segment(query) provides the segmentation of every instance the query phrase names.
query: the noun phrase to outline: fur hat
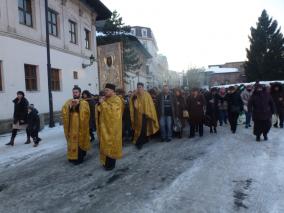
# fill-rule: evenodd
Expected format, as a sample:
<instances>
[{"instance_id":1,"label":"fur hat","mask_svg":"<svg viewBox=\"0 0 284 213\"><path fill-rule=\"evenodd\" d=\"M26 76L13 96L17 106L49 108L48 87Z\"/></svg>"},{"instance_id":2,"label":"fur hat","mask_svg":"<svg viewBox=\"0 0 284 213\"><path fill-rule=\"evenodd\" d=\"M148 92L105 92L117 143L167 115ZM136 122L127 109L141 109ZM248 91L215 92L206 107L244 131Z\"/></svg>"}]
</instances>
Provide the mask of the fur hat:
<instances>
[{"instance_id":1,"label":"fur hat","mask_svg":"<svg viewBox=\"0 0 284 213\"><path fill-rule=\"evenodd\" d=\"M111 89L111 90L115 91L116 86L114 84L108 83L105 85L105 88Z\"/></svg>"},{"instance_id":2,"label":"fur hat","mask_svg":"<svg viewBox=\"0 0 284 213\"><path fill-rule=\"evenodd\" d=\"M24 98L25 95L23 91L19 91L18 90L17 95L22 95Z\"/></svg>"},{"instance_id":3,"label":"fur hat","mask_svg":"<svg viewBox=\"0 0 284 213\"><path fill-rule=\"evenodd\" d=\"M142 82L138 82L137 85L137 87L140 86L144 87L144 84Z\"/></svg>"}]
</instances>

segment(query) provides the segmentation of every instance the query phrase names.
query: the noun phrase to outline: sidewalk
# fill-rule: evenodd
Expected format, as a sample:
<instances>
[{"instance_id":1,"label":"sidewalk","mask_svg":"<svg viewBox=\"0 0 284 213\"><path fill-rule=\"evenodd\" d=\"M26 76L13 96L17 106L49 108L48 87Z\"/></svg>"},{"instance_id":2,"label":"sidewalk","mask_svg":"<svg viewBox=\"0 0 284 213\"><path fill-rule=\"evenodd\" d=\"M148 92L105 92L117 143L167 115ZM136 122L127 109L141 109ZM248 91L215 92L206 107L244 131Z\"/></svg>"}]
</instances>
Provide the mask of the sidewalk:
<instances>
[{"instance_id":1,"label":"sidewalk","mask_svg":"<svg viewBox=\"0 0 284 213\"><path fill-rule=\"evenodd\" d=\"M29 144L28 145L24 144L26 140L26 136L25 132L20 132L15 139L15 143L14 147L4 145L9 142L11 134L0 135L0 172L4 168L12 167L17 165L24 164L28 163L29 161L42 156L56 151L66 149L66 143L62 126L57 126L53 128L46 127L38 134L42 139L38 147L33 147L33 143Z\"/></svg>"}]
</instances>

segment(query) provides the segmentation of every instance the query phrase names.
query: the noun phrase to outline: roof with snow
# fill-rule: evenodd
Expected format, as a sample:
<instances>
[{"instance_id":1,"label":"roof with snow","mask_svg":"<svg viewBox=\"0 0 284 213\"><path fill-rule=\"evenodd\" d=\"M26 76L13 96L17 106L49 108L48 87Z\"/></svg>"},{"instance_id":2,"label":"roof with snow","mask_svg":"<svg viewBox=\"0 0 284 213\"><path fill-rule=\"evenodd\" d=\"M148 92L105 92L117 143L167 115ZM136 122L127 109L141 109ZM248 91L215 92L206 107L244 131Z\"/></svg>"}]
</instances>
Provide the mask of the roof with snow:
<instances>
[{"instance_id":1,"label":"roof with snow","mask_svg":"<svg viewBox=\"0 0 284 213\"><path fill-rule=\"evenodd\" d=\"M112 13L100 0L79 0L83 3L87 5L94 10L97 14L96 20L98 21L103 20L105 20L111 17Z\"/></svg>"},{"instance_id":2,"label":"roof with snow","mask_svg":"<svg viewBox=\"0 0 284 213\"><path fill-rule=\"evenodd\" d=\"M232 73L235 73L240 71L236 68L222 68L218 66L213 66L209 68L205 71L208 72L212 72L215 74Z\"/></svg>"}]
</instances>

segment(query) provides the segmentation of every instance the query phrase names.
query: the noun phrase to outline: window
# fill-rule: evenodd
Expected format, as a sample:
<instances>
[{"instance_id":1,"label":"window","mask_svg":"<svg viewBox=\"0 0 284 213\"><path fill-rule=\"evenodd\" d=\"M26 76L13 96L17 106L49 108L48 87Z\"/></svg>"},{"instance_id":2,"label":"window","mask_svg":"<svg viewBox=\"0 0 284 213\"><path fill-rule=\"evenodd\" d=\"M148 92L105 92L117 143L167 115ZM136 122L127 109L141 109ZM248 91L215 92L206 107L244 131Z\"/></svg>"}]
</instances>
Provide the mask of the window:
<instances>
[{"instance_id":1,"label":"window","mask_svg":"<svg viewBox=\"0 0 284 213\"><path fill-rule=\"evenodd\" d=\"M85 47L86 49L90 49L90 31L86 29L85 30Z\"/></svg>"},{"instance_id":2,"label":"window","mask_svg":"<svg viewBox=\"0 0 284 213\"><path fill-rule=\"evenodd\" d=\"M3 79L2 76L2 61L0 61L0 91L3 91L3 87L2 80Z\"/></svg>"},{"instance_id":3,"label":"window","mask_svg":"<svg viewBox=\"0 0 284 213\"><path fill-rule=\"evenodd\" d=\"M70 40L71 43L77 44L77 32L75 31L77 31L76 27L77 29L77 24L74 22L70 20L69 19L69 23L70 27L69 25Z\"/></svg>"},{"instance_id":4,"label":"window","mask_svg":"<svg viewBox=\"0 0 284 213\"><path fill-rule=\"evenodd\" d=\"M143 43L144 48L148 50L147 42L145 41L141 42Z\"/></svg>"},{"instance_id":5,"label":"window","mask_svg":"<svg viewBox=\"0 0 284 213\"><path fill-rule=\"evenodd\" d=\"M150 72L149 65L146 65L146 74L150 74Z\"/></svg>"},{"instance_id":6,"label":"window","mask_svg":"<svg viewBox=\"0 0 284 213\"><path fill-rule=\"evenodd\" d=\"M78 79L78 72L76 71L73 72L73 77L74 79Z\"/></svg>"},{"instance_id":7,"label":"window","mask_svg":"<svg viewBox=\"0 0 284 213\"><path fill-rule=\"evenodd\" d=\"M58 21L57 19L58 13L53 10L49 9L48 12L48 22L49 34L54 36L58 36Z\"/></svg>"},{"instance_id":8,"label":"window","mask_svg":"<svg viewBox=\"0 0 284 213\"><path fill-rule=\"evenodd\" d=\"M131 29L131 35L135 36L135 29Z\"/></svg>"},{"instance_id":9,"label":"window","mask_svg":"<svg viewBox=\"0 0 284 213\"><path fill-rule=\"evenodd\" d=\"M25 72L25 76L26 90L29 91L36 91L38 90L37 79L37 66L33 65L31 65L25 64L24 66Z\"/></svg>"},{"instance_id":10,"label":"window","mask_svg":"<svg viewBox=\"0 0 284 213\"><path fill-rule=\"evenodd\" d=\"M142 29L142 37L147 37L147 29Z\"/></svg>"},{"instance_id":11,"label":"window","mask_svg":"<svg viewBox=\"0 0 284 213\"><path fill-rule=\"evenodd\" d=\"M60 83L60 71L61 70L52 68L51 71L51 90L54 91L59 91L61 90Z\"/></svg>"},{"instance_id":12,"label":"window","mask_svg":"<svg viewBox=\"0 0 284 213\"><path fill-rule=\"evenodd\" d=\"M19 20L20 24L22 24L26 25L30 27L32 27L32 5L31 0L18 0L18 6Z\"/></svg>"}]
</instances>

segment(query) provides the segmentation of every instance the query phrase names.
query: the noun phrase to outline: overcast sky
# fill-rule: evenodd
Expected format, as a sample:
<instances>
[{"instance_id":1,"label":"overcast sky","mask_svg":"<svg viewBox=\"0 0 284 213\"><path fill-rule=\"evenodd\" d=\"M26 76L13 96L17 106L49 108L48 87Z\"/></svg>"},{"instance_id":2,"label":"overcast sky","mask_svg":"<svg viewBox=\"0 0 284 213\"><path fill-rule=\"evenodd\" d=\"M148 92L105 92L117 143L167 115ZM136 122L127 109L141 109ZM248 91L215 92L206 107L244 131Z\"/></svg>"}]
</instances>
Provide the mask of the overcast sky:
<instances>
[{"instance_id":1,"label":"overcast sky","mask_svg":"<svg viewBox=\"0 0 284 213\"><path fill-rule=\"evenodd\" d=\"M246 55L245 48L249 46L248 37L250 33L250 27L255 25L263 9L267 10L269 15L278 21L278 24L284 28L284 0L174 0L176 1L168 0L101 0L109 9L118 11L126 24L131 25L147 26L151 28L156 38L159 49L159 53L166 55L168 59L170 70L181 71L189 67L198 66L202 66L206 67L211 64L221 64L227 62L246 60Z\"/></svg>"}]
</instances>

